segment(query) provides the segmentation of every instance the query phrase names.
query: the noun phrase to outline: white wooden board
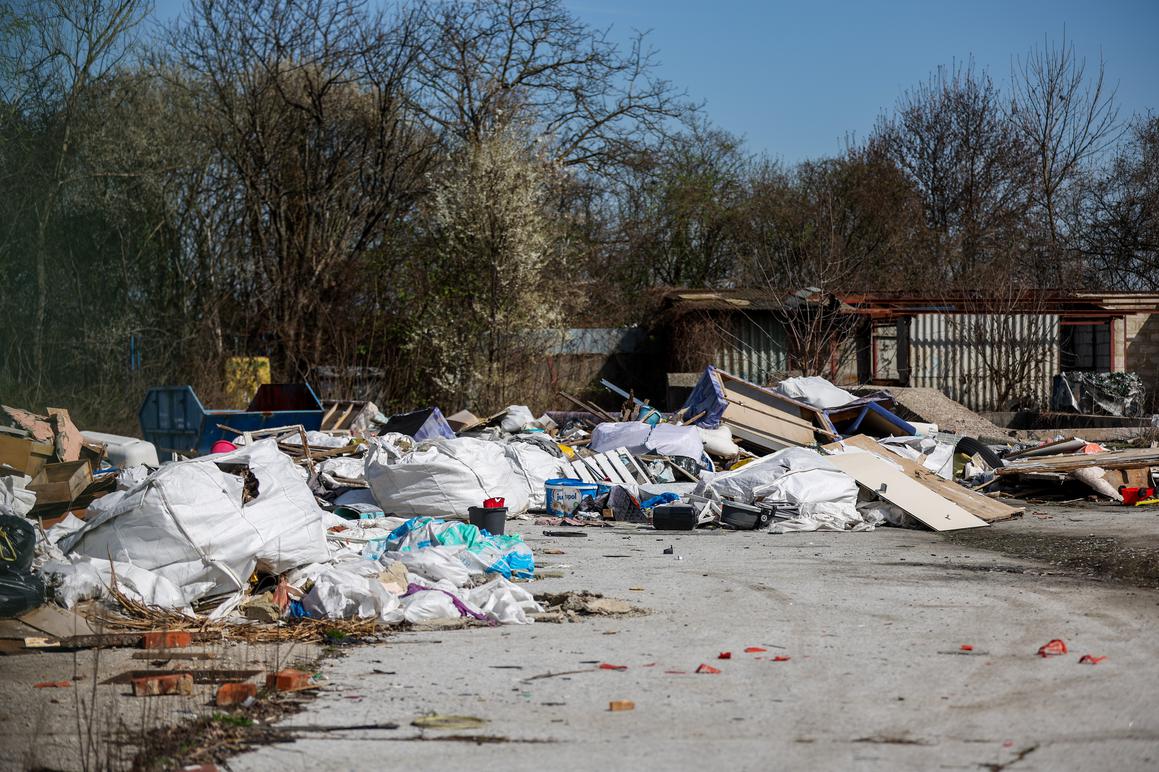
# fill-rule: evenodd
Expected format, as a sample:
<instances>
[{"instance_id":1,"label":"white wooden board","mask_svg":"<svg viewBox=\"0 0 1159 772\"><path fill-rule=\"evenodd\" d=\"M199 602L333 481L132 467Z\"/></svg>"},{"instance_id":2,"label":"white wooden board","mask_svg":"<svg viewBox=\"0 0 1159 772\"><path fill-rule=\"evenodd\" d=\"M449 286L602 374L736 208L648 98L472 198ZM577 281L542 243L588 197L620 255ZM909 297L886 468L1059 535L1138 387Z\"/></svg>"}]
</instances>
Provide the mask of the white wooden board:
<instances>
[{"instance_id":1,"label":"white wooden board","mask_svg":"<svg viewBox=\"0 0 1159 772\"><path fill-rule=\"evenodd\" d=\"M899 507L936 531L945 531L987 526L988 523L917 482L884 460L870 453L853 452L829 456L825 459L852 477L862 486L877 494L881 498Z\"/></svg>"}]
</instances>

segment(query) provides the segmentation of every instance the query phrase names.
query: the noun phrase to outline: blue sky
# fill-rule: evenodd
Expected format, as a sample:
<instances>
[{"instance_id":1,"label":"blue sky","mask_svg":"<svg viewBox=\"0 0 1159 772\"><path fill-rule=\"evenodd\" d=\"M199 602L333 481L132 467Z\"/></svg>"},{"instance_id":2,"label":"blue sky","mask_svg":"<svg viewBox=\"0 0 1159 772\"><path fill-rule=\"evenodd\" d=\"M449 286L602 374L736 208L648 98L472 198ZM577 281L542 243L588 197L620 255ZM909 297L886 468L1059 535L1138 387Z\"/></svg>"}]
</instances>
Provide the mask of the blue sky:
<instances>
[{"instance_id":1,"label":"blue sky","mask_svg":"<svg viewBox=\"0 0 1159 772\"><path fill-rule=\"evenodd\" d=\"M625 41L634 30L648 31L653 47L659 50L660 75L686 90L692 99L705 102L708 115L716 125L746 138L750 149L791 162L838 152L846 135L864 139L881 111L889 109L905 89L927 78L938 65L972 58L1005 85L1015 58L1047 40L1060 40L1064 32L1091 68L1103 57L1108 83L1117 86L1121 117L1159 110L1159 0L1050 0L828 0L766 0L567 0L567 4L579 17ZM156 0L158 17L172 17L184 4L183 0Z\"/></svg>"}]
</instances>

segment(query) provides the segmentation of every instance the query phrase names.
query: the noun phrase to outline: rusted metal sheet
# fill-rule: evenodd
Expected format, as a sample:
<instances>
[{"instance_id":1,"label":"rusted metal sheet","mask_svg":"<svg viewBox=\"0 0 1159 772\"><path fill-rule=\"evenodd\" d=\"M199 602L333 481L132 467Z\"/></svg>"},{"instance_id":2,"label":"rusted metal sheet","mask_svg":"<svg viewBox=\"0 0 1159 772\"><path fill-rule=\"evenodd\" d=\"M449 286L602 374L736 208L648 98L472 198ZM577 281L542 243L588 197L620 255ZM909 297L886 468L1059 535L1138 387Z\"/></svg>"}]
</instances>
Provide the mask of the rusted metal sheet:
<instances>
[{"instance_id":1,"label":"rusted metal sheet","mask_svg":"<svg viewBox=\"0 0 1159 772\"><path fill-rule=\"evenodd\" d=\"M1015 406L1048 405L1053 374L1059 372L1059 316L1050 314L918 314L913 317L910 330L910 386L936 388L973 410L1007 410Z\"/></svg>"},{"instance_id":2,"label":"rusted metal sheet","mask_svg":"<svg viewBox=\"0 0 1159 772\"><path fill-rule=\"evenodd\" d=\"M784 373L788 369L786 335L783 322L771 313L762 311L731 314L727 328L721 330L721 345L713 363L717 368L758 384L767 384L774 373Z\"/></svg>"}]
</instances>

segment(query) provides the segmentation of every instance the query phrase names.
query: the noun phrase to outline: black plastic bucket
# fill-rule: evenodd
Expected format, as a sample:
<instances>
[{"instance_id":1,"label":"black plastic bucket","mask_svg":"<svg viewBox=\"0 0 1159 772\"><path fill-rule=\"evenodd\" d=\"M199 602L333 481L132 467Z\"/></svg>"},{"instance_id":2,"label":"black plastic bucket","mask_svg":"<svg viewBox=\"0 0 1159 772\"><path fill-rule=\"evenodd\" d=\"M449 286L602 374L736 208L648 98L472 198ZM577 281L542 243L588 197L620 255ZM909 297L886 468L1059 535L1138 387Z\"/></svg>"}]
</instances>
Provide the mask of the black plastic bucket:
<instances>
[{"instance_id":1,"label":"black plastic bucket","mask_svg":"<svg viewBox=\"0 0 1159 772\"><path fill-rule=\"evenodd\" d=\"M494 535L504 535L508 509L504 507L487 508L483 507L469 507L469 520L471 524Z\"/></svg>"}]
</instances>

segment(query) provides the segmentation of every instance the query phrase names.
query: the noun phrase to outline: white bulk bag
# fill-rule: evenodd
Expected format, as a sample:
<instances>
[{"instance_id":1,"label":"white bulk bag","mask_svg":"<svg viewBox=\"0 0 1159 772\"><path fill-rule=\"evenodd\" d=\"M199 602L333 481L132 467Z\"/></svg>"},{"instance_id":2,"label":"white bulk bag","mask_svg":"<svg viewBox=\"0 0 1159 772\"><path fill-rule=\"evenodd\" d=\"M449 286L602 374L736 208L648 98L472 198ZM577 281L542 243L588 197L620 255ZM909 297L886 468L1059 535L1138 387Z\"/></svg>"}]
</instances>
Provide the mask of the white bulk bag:
<instances>
[{"instance_id":1,"label":"white bulk bag","mask_svg":"<svg viewBox=\"0 0 1159 772\"><path fill-rule=\"evenodd\" d=\"M529 507L540 509L546 507L546 493L545 484L547 480L563 477L562 460L539 447L525 442L513 442L503 446L504 453L516 478L524 483L528 493Z\"/></svg>"},{"instance_id":2,"label":"white bulk bag","mask_svg":"<svg viewBox=\"0 0 1159 772\"><path fill-rule=\"evenodd\" d=\"M277 449L276 442L270 438L230 453L166 464L130 490L115 492L92 503L85 527L61 539L60 546L67 553L124 562L159 574L184 591L188 603L205 596L240 590L259 563L275 574L302 564L330 560L322 520L323 513L291 461ZM222 471L215 464L224 462L246 463L258 480L259 496L242 506L242 479Z\"/></svg>"},{"instance_id":3,"label":"white bulk bag","mask_svg":"<svg viewBox=\"0 0 1159 772\"><path fill-rule=\"evenodd\" d=\"M468 518L468 507L481 505L485 499L503 497L510 515L525 512L528 505L528 487L515 476L500 444L473 438L460 437L453 439L437 439L421 443L413 452L401 453L390 445L377 443L366 458L365 478L377 502L385 512L400 515Z\"/></svg>"}]
</instances>

